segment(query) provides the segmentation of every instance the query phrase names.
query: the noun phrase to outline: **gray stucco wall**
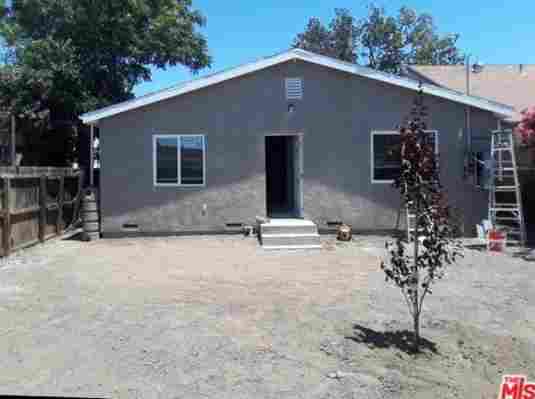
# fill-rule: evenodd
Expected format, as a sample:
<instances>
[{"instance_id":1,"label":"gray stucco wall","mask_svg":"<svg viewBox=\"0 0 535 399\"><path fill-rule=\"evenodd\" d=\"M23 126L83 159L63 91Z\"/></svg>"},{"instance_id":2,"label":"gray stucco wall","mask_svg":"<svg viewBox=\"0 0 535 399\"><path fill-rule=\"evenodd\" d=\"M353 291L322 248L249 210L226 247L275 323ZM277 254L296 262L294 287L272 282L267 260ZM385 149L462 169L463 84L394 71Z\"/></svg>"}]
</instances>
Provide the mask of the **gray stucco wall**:
<instances>
[{"instance_id":1,"label":"gray stucco wall","mask_svg":"<svg viewBox=\"0 0 535 399\"><path fill-rule=\"evenodd\" d=\"M102 231L106 234L120 232L124 223L136 223L144 232L176 232L220 230L232 222L254 223L255 217L266 215L264 136L271 133L300 132L304 134L304 215L324 227L328 220L341 220L351 224L356 229L390 229L394 227L399 207L399 195L389 184L371 184L370 142L372 130L393 130L410 111L415 92L299 61L286 63L179 97L105 119L100 122ZM426 104L429 108L429 128L438 130L442 175L451 205L462 211L468 230L486 214L487 195L463 180L463 146L464 106L426 95ZM207 138L206 188L153 187L152 134L205 134ZM288 113L284 90L284 78L297 76L304 78L304 100L294 101L297 110L292 114ZM483 135L496 127L496 120L490 113L472 109L473 133Z\"/></svg>"}]
</instances>

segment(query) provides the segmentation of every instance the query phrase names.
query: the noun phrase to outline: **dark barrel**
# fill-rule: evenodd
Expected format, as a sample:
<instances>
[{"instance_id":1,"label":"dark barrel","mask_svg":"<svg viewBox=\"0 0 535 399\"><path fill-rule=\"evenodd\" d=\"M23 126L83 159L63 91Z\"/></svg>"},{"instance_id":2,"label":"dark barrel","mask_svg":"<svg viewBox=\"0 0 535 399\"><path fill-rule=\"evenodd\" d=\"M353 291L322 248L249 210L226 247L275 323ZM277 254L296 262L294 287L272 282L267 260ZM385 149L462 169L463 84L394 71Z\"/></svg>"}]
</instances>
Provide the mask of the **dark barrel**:
<instances>
[{"instance_id":1,"label":"dark barrel","mask_svg":"<svg viewBox=\"0 0 535 399\"><path fill-rule=\"evenodd\" d=\"M87 190L84 195L82 205L82 210L81 214L84 231L92 241L100 238L99 214L98 210L98 206L96 198L95 192L91 190Z\"/></svg>"}]
</instances>

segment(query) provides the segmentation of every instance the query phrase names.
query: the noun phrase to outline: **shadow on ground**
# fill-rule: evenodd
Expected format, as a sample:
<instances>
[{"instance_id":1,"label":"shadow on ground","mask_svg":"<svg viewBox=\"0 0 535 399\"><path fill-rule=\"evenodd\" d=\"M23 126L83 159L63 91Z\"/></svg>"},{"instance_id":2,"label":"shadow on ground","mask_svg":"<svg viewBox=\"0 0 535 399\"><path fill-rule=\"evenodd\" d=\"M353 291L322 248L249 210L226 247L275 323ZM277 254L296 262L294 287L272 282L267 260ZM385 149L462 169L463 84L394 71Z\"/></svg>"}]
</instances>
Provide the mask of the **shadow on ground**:
<instances>
[{"instance_id":1,"label":"shadow on ground","mask_svg":"<svg viewBox=\"0 0 535 399\"><path fill-rule=\"evenodd\" d=\"M412 332L407 330L385 331L377 331L355 323L353 326L354 335L345 337L345 338L359 343L363 343L371 347L376 348L388 349L389 348L396 348L406 353L411 354L415 354L414 345L414 336ZM427 351L431 352L435 354L438 353L437 347L435 343L426 339L421 337L420 340L420 352Z\"/></svg>"}]
</instances>

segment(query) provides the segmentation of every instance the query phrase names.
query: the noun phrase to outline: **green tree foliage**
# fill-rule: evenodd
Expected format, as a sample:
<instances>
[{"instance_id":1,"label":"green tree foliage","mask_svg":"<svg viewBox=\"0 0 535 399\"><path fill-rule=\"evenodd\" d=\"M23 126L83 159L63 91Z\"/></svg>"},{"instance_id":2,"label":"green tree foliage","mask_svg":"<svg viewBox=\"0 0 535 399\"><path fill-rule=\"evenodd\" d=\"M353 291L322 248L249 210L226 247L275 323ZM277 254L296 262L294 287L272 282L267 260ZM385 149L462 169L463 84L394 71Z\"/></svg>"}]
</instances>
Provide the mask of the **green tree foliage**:
<instances>
[{"instance_id":1,"label":"green tree foliage","mask_svg":"<svg viewBox=\"0 0 535 399\"><path fill-rule=\"evenodd\" d=\"M74 114L132 97L132 90L135 85L151 78L150 65L162 68L172 65L182 64L196 71L210 64L206 41L196 28L204 24L204 19L200 13L191 9L191 0L13 0L10 7L4 7L1 33L7 47L13 52L13 60L8 69L19 90L25 86L33 99L48 104L52 112ZM23 98L16 98L18 107L33 105L25 92Z\"/></svg>"},{"instance_id":2,"label":"green tree foliage","mask_svg":"<svg viewBox=\"0 0 535 399\"><path fill-rule=\"evenodd\" d=\"M464 62L464 57L456 46L459 34L440 36L437 32L432 16L425 14L418 14L410 8L402 7L396 17L388 16L383 8L371 6L367 17L361 21L359 27L362 56L372 68L394 73L399 73L403 64L425 64L429 65L444 64L460 64Z\"/></svg>"},{"instance_id":3,"label":"green tree foliage","mask_svg":"<svg viewBox=\"0 0 535 399\"><path fill-rule=\"evenodd\" d=\"M459 64L464 62L464 56L456 45L460 35L439 35L433 19L429 14L419 14L414 10L403 6L395 16L387 15L385 9L373 5L368 8L368 14L364 18L357 20L351 16L348 10L336 10L335 16L327 29L316 17L311 19L304 32L298 35L294 41L294 47L300 48L341 59L348 62L359 63L383 71L399 74L403 64Z\"/></svg>"},{"instance_id":4,"label":"green tree foliage","mask_svg":"<svg viewBox=\"0 0 535 399\"><path fill-rule=\"evenodd\" d=\"M321 22L318 18L311 18L308 23L304 32L298 34L294 42L293 47L302 48L315 53L329 56L333 56L331 38L331 33Z\"/></svg>"},{"instance_id":5,"label":"green tree foliage","mask_svg":"<svg viewBox=\"0 0 535 399\"><path fill-rule=\"evenodd\" d=\"M335 16L327 28L318 18L311 18L306 26L305 31L297 35L292 47L301 48L319 54L328 56L355 63L357 59L356 47L357 33L355 29L355 22L348 9L335 9Z\"/></svg>"},{"instance_id":6,"label":"green tree foliage","mask_svg":"<svg viewBox=\"0 0 535 399\"><path fill-rule=\"evenodd\" d=\"M19 114L36 117L47 111L51 122L60 121L76 121L79 114L96 108L132 98L134 85L151 79L151 66L163 69L169 66L183 65L195 72L211 64L206 40L197 29L205 24L204 16L192 8L191 0L13 0L8 3L4 3L0 15L0 33L3 40L2 59L5 63L0 71L0 100L3 106L14 110Z\"/></svg>"}]
</instances>

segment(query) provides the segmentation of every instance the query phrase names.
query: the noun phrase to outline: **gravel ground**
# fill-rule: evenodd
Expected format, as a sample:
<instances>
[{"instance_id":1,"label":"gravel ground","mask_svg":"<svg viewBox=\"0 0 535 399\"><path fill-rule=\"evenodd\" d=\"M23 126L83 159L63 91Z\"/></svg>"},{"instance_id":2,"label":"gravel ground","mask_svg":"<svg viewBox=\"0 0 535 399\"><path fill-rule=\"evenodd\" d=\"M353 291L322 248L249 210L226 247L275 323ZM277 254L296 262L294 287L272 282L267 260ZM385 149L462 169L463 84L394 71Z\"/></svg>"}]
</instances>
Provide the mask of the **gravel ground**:
<instances>
[{"instance_id":1,"label":"gravel ground","mask_svg":"<svg viewBox=\"0 0 535 399\"><path fill-rule=\"evenodd\" d=\"M0 394L96 396L119 398L442 398L496 398L502 373L522 372L535 380L535 264L511 256L469 250L427 300L423 318L423 333L429 345L424 354L415 357L406 352L406 329L410 328L408 314L398 289L386 284L379 268L385 237L356 237L352 243L338 243L324 236L322 251L264 252L253 238L222 237L103 240L89 243L68 240L51 242L15 255L0 266Z\"/></svg>"}]
</instances>

